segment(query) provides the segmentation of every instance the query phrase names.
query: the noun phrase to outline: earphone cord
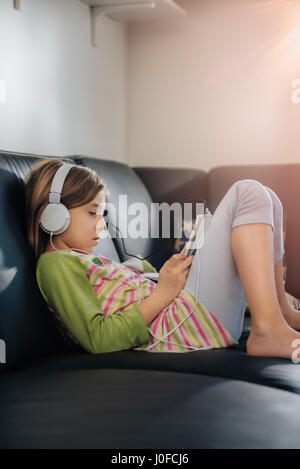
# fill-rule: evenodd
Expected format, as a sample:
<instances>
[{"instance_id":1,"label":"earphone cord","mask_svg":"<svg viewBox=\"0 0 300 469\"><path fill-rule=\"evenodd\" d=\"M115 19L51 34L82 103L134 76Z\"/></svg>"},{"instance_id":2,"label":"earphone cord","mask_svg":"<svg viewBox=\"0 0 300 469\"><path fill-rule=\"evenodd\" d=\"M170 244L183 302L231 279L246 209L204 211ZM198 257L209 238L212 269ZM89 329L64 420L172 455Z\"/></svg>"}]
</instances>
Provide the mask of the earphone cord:
<instances>
[{"instance_id":1,"label":"earphone cord","mask_svg":"<svg viewBox=\"0 0 300 469\"><path fill-rule=\"evenodd\" d=\"M135 257L140 260L145 260L151 256L159 250L160 250L163 244L163 242L162 240L158 248L150 253L149 255L143 258L141 258L133 254L127 252L125 247L124 240L121 230L115 225L111 222L108 223L112 223L115 227L121 234L122 244L123 242L123 248L125 253L130 256Z\"/></svg>"},{"instance_id":2,"label":"earphone cord","mask_svg":"<svg viewBox=\"0 0 300 469\"><path fill-rule=\"evenodd\" d=\"M99 258L100 257L95 254L78 248L57 249L54 245L54 244L52 240L53 232L51 232L50 235L50 243L54 250L59 251L63 251L61 252L68 251L79 251L87 254L92 255ZM123 280L121 281L132 287L137 288L135 284L127 282L128 281ZM125 270L127 270L128 269L120 265L121 268ZM116 262L112 261L110 262L114 263ZM139 257L138 259L140 259Z\"/></svg>"},{"instance_id":3,"label":"earphone cord","mask_svg":"<svg viewBox=\"0 0 300 469\"><path fill-rule=\"evenodd\" d=\"M173 332L194 312L197 302L199 288L200 270L200 265L199 260L197 257L198 268L197 291L197 293L195 297L195 301L194 306L192 310L175 328L168 332L168 334L161 338L157 337L150 328L147 328L149 332L157 341L145 349L146 350L153 347L160 342L165 342L169 344L176 345L180 345L186 348L197 350L201 350L210 349L214 346L206 346L200 347L187 346L183 344L178 344L165 340L169 335ZM121 230L117 226L113 224L117 230L121 233L123 246L125 253L141 260L145 260L160 249L162 245L162 241L158 248L150 254L144 258L139 258L139 257L129 253L126 251L123 236ZM197 250L201 239L199 238L197 245Z\"/></svg>"},{"instance_id":4,"label":"earphone cord","mask_svg":"<svg viewBox=\"0 0 300 469\"><path fill-rule=\"evenodd\" d=\"M163 242L162 240L158 248L150 253L149 255L143 258L141 258L131 253L128 253L126 250L124 242L124 238L122 233L118 226L114 225L115 224L111 222L107 222L107 226L108 228L108 223L110 223L115 226L116 229L121 233L121 237L124 251L127 255L134 257L135 257L141 260L145 260L151 256L159 250L160 250L163 244ZM203 200L205 203L205 207L207 207L207 202L206 200L202 198L203 199L197 199L197 202L198 204L199 200ZM188 199L184 201L187 202L195 202L196 200L196 199Z\"/></svg>"},{"instance_id":5,"label":"earphone cord","mask_svg":"<svg viewBox=\"0 0 300 469\"><path fill-rule=\"evenodd\" d=\"M152 348L160 342L165 342L169 344L180 346L194 350L203 350L215 348L212 346L204 346L200 347L188 346L183 344L179 344L164 340L173 332L194 312L197 302L198 292L199 288L200 270L200 262L197 256L198 270L197 289L197 293L195 297L195 303L193 308L191 312L179 323L177 325L174 329L168 332L168 334L161 338L157 337L151 330L148 326L147 328L149 332L157 341L146 348L145 350ZM92 253L76 248L70 248L61 250L56 248L53 243L52 238L53 234L51 231L50 236L50 242L52 247L57 251L80 251L91 255ZM131 286L133 286L137 289L136 285L131 284L124 280L121 281L125 283ZM199 248L199 244L201 240L200 236L197 243L197 249ZM96 254L95 257L99 257ZM136 257L138 256L133 256Z\"/></svg>"},{"instance_id":6,"label":"earphone cord","mask_svg":"<svg viewBox=\"0 0 300 469\"><path fill-rule=\"evenodd\" d=\"M107 222L107 226L108 228L108 223L110 223L121 233L121 237L123 245L124 252L129 256L136 257L136 258L141 260L142 261L147 259L158 251L159 251L163 244L163 241L161 241L161 242L157 249L156 249L148 254L148 256L144 257L139 257L134 254L130 254L132 253L126 251L124 240L124 236L123 236L122 232L119 227L110 221L111 222ZM196 199L186 199L184 203L191 202L199 202L199 200L204 200L205 203L204 206L207 207L207 201L204 199L203 198L199 199L198 198ZM106 212L106 216L107 214L109 212Z\"/></svg>"},{"instance_id":7,"label":"earphone cord","mask_svg":"<svg viewBox=\"0 0 300 469\"><path fill-rule=\"evenodd\" d=\"M179 323L177 325L174 329L168 332L168 334L161 338L157 337L153 333L149 327L148 330L150 333L154 338L159 339L154 343L149 346L144 350L148 350L153 347L160 342L166 342L166 343L184 347L187 348L195 350L205 350L214 348L214 346L213 345L209 346L205 346L199 347L189 346L182 344L178 344L165 340L169 335L173 332L194 312L197 302L198 293L199 289L200 271L200 265L199 256L197 256L198 271L197 286L197 292L195 297L194 298L195 301L194 306L191 312ZM199 244L201 240L200 236L197 242L197 251L199 248ZM181 352L176 352L179 353Z\"/></svg>"}]
</instances>

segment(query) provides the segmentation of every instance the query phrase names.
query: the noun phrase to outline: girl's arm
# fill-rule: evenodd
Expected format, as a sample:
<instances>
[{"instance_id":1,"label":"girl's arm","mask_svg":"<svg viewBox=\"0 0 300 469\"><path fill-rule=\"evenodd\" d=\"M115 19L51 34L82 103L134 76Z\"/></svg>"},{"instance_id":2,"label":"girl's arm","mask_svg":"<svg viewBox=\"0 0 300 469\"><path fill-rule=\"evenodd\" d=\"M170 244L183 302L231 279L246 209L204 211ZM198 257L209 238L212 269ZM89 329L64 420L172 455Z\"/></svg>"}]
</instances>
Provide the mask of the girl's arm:
<instances>
[{"instance_id":1,"label":"girl's arm","mask_svg":"<svg viewBox=\"0 0 300 469\"><path fill-rule=\"evenodd\" d=\"M36 275L38 286L46 302L56 310L63 322L84 349L92 353L102 353L125 350L146 343L150 338L146 323L149 317L151 307L148 300L145 307L142 301L138 307L136 303L131 304L126 310L107 316L101 311L98 298L88 278L86 269L77 256L64 252L42 254L38 261Z\"/></svg>"},{"instance_id":2,"label":"girl's arm","mask_svg":"<svg viewBox=\"0 0 300 469\"><path fill-rule=\"evenodd\" d=\"M163 296L158 293L160 292L156 290L144 300L138 304L138 308L139 308L143 316L145 323L148 325L157 317L161 310L165 308L169 303L164 300Z\"/></svg>"}]
</instances>

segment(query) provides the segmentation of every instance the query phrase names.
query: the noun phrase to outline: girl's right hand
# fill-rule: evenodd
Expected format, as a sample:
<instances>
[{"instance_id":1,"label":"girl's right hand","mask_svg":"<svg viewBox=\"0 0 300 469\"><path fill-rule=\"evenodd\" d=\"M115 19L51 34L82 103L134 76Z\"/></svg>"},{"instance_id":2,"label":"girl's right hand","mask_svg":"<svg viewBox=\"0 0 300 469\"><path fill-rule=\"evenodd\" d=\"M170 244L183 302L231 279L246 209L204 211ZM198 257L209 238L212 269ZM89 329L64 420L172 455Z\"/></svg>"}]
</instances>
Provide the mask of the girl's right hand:
<instances>
[{"instance_id":1,"label":"girl's right hand","mask_svg":"<svg viewBox=\"0 0 300 469\"><path fill-rule=\"evenodd\" d=\"M159 272L158 282L155 291L166 304L167 307L179 294L181 290L184 286L186 282L193 259L193 255L186 257L184 253L185 246L182 251L178 254L174 254L170 259L166 261L162 267Z\"/></svg>"}]
</instances>

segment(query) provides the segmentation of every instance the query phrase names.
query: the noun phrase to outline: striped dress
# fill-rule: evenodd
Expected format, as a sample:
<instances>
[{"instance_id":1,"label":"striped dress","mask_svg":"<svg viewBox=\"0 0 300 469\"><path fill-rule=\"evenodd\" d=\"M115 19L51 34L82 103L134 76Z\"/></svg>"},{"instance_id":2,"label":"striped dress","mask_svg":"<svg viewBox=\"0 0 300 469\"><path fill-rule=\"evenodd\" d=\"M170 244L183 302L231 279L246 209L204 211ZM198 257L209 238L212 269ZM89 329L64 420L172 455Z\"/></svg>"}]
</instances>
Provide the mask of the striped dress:
<instances>
[{"instance_id":1,"label":"striped dress","mask_svg":"<svg viewBox=\"0 0 300 469\"><path fill-rule=\"evenodd\" d=\"M131 348L137 351L160 352L174 352L181 353L194 351L198 349L215 348L221 348L238 344L215 316L201 302L196 302L194 297L187 290L182 289L177 297L168 306L161 310L157 316L148 326L149 338L147 342ZM99 301L100 307L105 316L113 315L127 310L133 303L137 305L154 292L158 284L142 275L148 272L157 272L155 268L146 260L131 258L122 263L118 263L101 256L95 256L95 254L84 254L69 250L68 256L76 256L85 268L87 276ZM51 311L59 317L59 312L49 304ZM66 331L76 344L76 337L70 331ZM178 325L184 318L188 318L179 326ZM175 327L175 330L169 334Z\"/></svg>"}]
</instances>

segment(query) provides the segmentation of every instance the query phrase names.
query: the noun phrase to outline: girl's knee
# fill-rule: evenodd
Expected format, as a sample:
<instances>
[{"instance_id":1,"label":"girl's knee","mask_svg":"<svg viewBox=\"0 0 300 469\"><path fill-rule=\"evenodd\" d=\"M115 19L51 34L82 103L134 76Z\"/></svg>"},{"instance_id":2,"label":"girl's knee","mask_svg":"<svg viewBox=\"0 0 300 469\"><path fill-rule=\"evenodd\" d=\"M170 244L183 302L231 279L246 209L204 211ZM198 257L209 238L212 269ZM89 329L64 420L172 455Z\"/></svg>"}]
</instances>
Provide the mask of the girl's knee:
<instances>
[{"instance_id":1,"label":"girl's knee","mask_svg":"<svg viewBox=\"0 0 300 469\"><path fill-rule=\"evenodd\" d=\"M263 184L258 181L254 179L243 179L235 182L232 187L236 191L238 200L246 204L251 202L251 203L256 203L258 207L267 206L267 209L273 209L273 203L272 198L269 192Z\"/></svg>"},{"instance_id":2,"label":"girl's knee","mask_svg":"<svg viewBox=\"0 0 300 469\"><path fill-rule=\"evenodd\" d=\"M275 210L278 210L282 215L283 211L283 206L281 201L277 195L273 190L266 186L265 187L265 188L268 192L270 195L273 202L273 207L274 205Z\"/></svg>"},{"instance_id":3,"label":"girl's knee","mask_svg":"<svg viewBox=\"0 0 300 469\"><path fill-rule=\"evenodd\" d=\"M242 179L237 181L232 185L235 186L240 187L245 188L243 187L249 188L247 187L253 188L257 188L258 186L262 188L265 188L265 186L261 183L258 181L254 179Z\"/></svg>"}]
</instances>

